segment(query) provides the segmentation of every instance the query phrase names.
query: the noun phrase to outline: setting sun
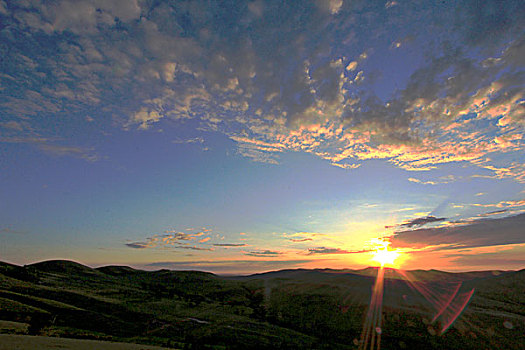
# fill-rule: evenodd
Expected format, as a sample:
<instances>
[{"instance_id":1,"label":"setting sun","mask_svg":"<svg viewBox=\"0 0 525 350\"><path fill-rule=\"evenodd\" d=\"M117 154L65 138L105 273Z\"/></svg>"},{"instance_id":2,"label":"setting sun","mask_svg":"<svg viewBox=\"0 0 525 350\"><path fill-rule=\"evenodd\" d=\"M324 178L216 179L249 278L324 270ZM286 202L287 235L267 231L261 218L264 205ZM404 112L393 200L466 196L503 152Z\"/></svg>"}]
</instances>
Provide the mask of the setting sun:
<instances>
[{"instance_id":1,"label":"setting sun","mask_svg":"<svg viewBox=\"0 0 525 350\"><path fill-rule=\"evenodd\" d=\"M382 266L388 265L393 267L399 265L394 263L399 257L401 253L397 250L393 250L389 248L391 243L383 239L374 239L370 242L371 246L372 260L379 263Z\"/></svg>"},{"instance_id":2,"label":"setting sun","mask_svg":"<svg viewBox=\"0 0 525 350\"><path fill-rule=\"evenodd\" d=\"M373 260L378 262L382 265L380 266L389 265L393 265L395 260L399 255L400 254L396 251L388 250L388 248L383 248L379 249L375 252L374 253Z\"/></svg>"}]
</instances>

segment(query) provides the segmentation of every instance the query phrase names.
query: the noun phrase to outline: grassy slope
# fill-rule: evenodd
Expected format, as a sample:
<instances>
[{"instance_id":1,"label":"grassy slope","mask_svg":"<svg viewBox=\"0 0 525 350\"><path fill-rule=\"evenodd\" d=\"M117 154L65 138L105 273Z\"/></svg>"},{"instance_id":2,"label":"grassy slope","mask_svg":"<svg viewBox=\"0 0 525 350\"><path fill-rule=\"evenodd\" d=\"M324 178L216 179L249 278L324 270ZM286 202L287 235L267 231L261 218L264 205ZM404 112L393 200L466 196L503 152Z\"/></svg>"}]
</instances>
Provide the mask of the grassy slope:
<instances>
[{"instance_id":1,"label":"grassy slope","mask_svg":"<svg viewBox=\"0 0 525 350\"><path fill-rule=\"evenodd\" d=\"M0 334L0 350L28 350L32 349L49 350L55 349L72 350L90 350L94 349L101 350L161 350L166 348L148 345L143 345L123 343L88 340L70 339L49 337L13 335Z\"/></svg>"},{"instance_id":2,"label":"grassy slope","mask_svg":"<svg viewBox=\"0 0 525 350\"><path fill-rule=\"evenodd\" d=\"M165 346L201 348L207 344L222 348L301 348L352 349L354 340L359 338L376 270L288 270L237 278L222 278L205 272L164 270L147 272L121 266L111 266L94 269L69 261L47 261L23 267L0 263L0 319L31 323L30 332L48 335L145 343ZM386 271L382 349L408 347L462 349L487 348L518 349L523 342L524 308L523 301L524 271L504 273L484 272L453 274L436 271L413 271L410 277L436 293L444 295L461 282L460 294L475 288L476 292L465 312L443 336L434 334L439 324L430 324L434 310L430 304L410 287L396 271Z\"/></svg>"}]
</instances>

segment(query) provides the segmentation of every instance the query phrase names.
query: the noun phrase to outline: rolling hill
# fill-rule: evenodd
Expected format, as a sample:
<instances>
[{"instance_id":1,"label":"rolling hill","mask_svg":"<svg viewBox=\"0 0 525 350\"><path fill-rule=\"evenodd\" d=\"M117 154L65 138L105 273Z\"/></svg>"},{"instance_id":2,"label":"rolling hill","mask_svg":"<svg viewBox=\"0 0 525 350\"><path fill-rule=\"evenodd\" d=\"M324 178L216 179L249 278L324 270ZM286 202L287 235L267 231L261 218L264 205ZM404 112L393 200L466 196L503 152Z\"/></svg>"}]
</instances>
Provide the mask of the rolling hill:
<instances>
[{"instance_id":1,"label":"rolling hill","mask_svg":"<svg viewBox=\"0 0 525 350\"><path fill-rule=\"evenodd\" d=\"M143 271L124 266L107 266L94 269L72 261L55 260L20 266L0 262L0 319L26 324L26 328L2 332L86 339L119 341L189 349L355 349L358 345L377 269L351 270L284 270L248 276L223 277L201 271ZM437 349L521 349L524 343L525 307L525 271L492 271L453 273L432 270L401 271L386 269L385 274L383 308L382 349L414 348ZM454 320L445 330L448 320Z\"/></svg>"}]
</instances>

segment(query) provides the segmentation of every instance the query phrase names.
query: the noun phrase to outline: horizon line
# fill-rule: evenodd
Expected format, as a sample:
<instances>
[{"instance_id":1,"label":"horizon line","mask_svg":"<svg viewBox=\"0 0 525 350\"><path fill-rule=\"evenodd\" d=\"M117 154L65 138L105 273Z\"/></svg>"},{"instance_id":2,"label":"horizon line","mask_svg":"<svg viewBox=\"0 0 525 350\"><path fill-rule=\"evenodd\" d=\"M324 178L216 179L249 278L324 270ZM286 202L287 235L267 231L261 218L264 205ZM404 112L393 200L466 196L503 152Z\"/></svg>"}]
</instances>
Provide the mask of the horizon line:
<instances>
[{"instance_id":1,"label":"horizon line","mask_svg":"<svg viewBox=\"0 0 525 350\"><path fill-rule=\"evenodd\" d=\"M149 270L142 268L138 268L131 265L107 264L88 264L69 259L48 259L25 264L19 264L1 260L0 263L3 263L20 267L27 267L41 263L52 262L68 262L73 263L92 269L98 269L106 267L124 267L133 269L138 271L149 272L156 272L166 270L175 272L184 271L210 273L217 276L234 277L234 276L243 277L266 274L275 272L290 271L297 271L301 270L306 271L324 271L329 270L338 272L351 271L355 271L356 272L371 269L381 269L411 272L418 271L430 272L432 271L455 274L479 272L498 272L502 273L511 272L517 272L525 270L525 267L517 269L493 269L471 270L458 270L450 271L437 269L433 268L429 269L405 269L386 266L370 266L362 268L331 268L327 267L323 268L287 268L270 270L248 273L225 273L215 272L208 270L203 270L191 268L185 269L161 268L153 270Z\"/></svg>"}]
</instances>

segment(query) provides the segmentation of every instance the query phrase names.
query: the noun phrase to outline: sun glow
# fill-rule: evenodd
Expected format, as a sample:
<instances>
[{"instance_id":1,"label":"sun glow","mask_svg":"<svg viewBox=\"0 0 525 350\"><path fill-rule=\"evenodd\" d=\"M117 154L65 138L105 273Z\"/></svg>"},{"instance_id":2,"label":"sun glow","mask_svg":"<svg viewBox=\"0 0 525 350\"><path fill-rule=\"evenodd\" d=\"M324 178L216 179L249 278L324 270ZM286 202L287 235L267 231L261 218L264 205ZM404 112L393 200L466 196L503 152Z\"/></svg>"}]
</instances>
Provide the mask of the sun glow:
<instances>
[{"instance_id":1,"label":"sun glow","mask_svg":"<svg viewBox=\"0 0 525 350\"><path fill-rule=\"evenodd\" d=\"M378 239L373 241L372 242L373 246L372 253L373 255L372 260L378 262L382 266L388 265L388 266L396 267L395 260L400 256L400 252L396 250L392 250L389 248L390 242Z\"/></svg>"},{"instance_id":2,"label":"sun glow","mask_svg":"<svg viewBox=\"0 0 525 350\"><path fill-rule=\"evenodd\" d=\"M399 256L399 252L393 251L386 249L378 249L374 254L373 259L381 264L381 266L388 265L393 265L395 260Z\"/></svg>"}]
</instances>

